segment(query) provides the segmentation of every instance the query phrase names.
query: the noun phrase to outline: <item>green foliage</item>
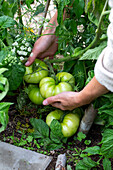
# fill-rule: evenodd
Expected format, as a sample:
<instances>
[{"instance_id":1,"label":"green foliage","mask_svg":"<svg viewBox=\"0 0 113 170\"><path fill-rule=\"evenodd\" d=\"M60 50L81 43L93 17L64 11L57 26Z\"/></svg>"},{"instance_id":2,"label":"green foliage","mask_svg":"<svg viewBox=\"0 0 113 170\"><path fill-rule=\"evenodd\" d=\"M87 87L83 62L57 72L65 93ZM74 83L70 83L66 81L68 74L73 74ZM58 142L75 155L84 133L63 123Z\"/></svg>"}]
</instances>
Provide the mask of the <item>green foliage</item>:
<instances>
[{"instance_id":1,"label":"green foliage","mask_svg":"<svg viewBox=\"0 0 113 170\"><path fill-rule=\"evenodd\" d=\"M80 169L85 170L91 170L89 169L93 168L97 166L97 163L90 158L89 157L85 157L85 158L82 159L84 160L81 160L77 163L76 168L76 170L82 170Z\"/></svg>"},{"instance_id":2,"label":"green foliage","mask_svg":"<svg viewBox=\"0 0 113 170\"><path fill-rule=\"evenodd\" d=\"M106 1L106 0L101 1L101 2L97 0L92 0L94 1L90 0L85 0L85 12L88 13L92 13L96 16L95 17L99 19L100 16L103 9L104 5Z\"/></svg>"},{"instance_id":3,"label":"green foliage","mask_svg":"<svg viewBox=\"0 0 113 170\"><path fill-rule=\"evenodd\" d=\"M8 70L5 68L0 68L0 101L5 97L9 89L9 83L7 78L3 76L2 72L3 73Z\"/></svg>"},{"instance_id":4,"label":"green foliage","mask_svg":"<svg viewBox=\"0 0 113 170\"><path fill-rule=\"evenodd\" d=\"M99 146L95 146L93 147L89 147L83 150L83 152L86 152L90 155L97 155L98 154L99 156L101 151Z\"/></svg>"},{"instance_id":5,"label":"green foliage","mask_svg":"<svg viewBox=\"0 0 113 170\"><path fill-rule=\"evenodd\" d=\"M15 90L19 87L23 79L23 78L25 71L25 67L21 64L18 63L18 64L13 65L9 67L8 68L8 72L7 70L4 74L6 78L7 76L7 78L9 82L9 89L10 91Z\"/></svg>"},{"instance_id":6,"label":"green foliage","mask_svg":"<svg viewBox=\"0 0 113 170\"><path fill-rule=\"evenodd\" d=\"M92 49L87 50L86 53L84 53L82 57L81 56L80 60L97 60L102 51L107 45L106 41L102 43L99 45L99 46Z\"/></svg>"},{"instance_id":7,"label":"green foliage","mask_svg":"<svg viewBox=\"0 0 113 170\"><path fill-rule=\"evenodd\" d=\"M81 132L80 131L77 135L77 141L78 139L81 143L82 139L84 139L86 138L86 135Z\"/></svg>"},{"instance_id":8,"label":"green foliage","mask_svg":"<svg viewBox=\"0 0 113 170\"><path fill-rule=\"evenodd\" d=\"M103 155L107 158L112 158L113 156L113 129L106 129L102 135L103 135L102 142L101 140L102 145L101 149L102 155Z\"/></svg>"},{"instance_id":9,"label":"green foliage","mask_svg":"<svg viewBox=\"0 0 113 170\"><path fill-rule=\"evenodd\" d=\"M108 158L104 158L103 161L103 166L104 170L109 170L107 169L112 170L111 163L111 162Z\"/></svg>"},{"instance_id":10,"label":"green foliage","mask_svg":"<svg viewBox=\"0 0 113 170\"><path fill-rule=\"evenodd\" d=\"M12 104L14 103L3 102L1 103L0 104L0 122L2 126L0 128L0 132L4 131L6 128L9 120L8 111L11 104Z\"/></svg>"},{"instance_id":11,"label":"green foliage","mask_svg":"<svg viewBox=\"0 0 113 170\"><path fill-rule=\"evenodd\" d=\"M66 143L66 139L68 138L64 138L62 133L61 131L61 127L60 123L56 120L53 120L50 126L50 130L48 126L43 120L39 119L32 118L31 120L30 118L30 123L31 123L34 129L34 131L31 135L36 139L37 138L39 139L39 143L43 143L43 146L48 150L55 150L61 148L63 146L63 142Z\"/></svg>"}]
</instances>

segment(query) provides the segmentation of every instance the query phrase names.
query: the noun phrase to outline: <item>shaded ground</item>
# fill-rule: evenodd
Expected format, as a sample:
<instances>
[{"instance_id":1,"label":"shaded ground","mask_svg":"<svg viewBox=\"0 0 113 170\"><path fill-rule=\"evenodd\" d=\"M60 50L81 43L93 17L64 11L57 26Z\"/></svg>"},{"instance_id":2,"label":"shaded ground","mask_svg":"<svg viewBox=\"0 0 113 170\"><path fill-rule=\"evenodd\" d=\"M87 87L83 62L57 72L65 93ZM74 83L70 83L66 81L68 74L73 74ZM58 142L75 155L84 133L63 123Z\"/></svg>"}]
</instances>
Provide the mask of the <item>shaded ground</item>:
<instances>
[{"instance_id":1,"label":"shaded ground","mask_svg":"<svg viewBox=\"0 0 113 170\"><path fill-rule=\"evenodd\" d=\"M101 126L93 125L90 131L85 140L91 141L92 142L88 145L84 144L84 140L81 142L77 140L76 139L75 137L69 138L67 143L65 144L63 148L56 150L50 151L46 151L43 147L43 146L36 145L35 142L31 141L27 141L26 143L26 138L28 137L28 133L32 131L32 128L29 122L32 117L36 118L40 118L45 119L46 115L50 112L51 108L52 107L45 107L47 108L41 107L37 107L34 105L30 103L28 105L24 105L20 111L18 107L19 105L19 101L17 106L16 100L16 96L14 96L6 99L6 97L4 101L9 101L15 103L15 104L10 107L9 112L9 122L7 127L5 131L0 134L0 140L4 141L11 144L33 150L40 153L53 156L53 160L52 161L48 167L47 170L51 170L54 169L58 155L64 153L66 153L67 160L67 164L70 165L71 165L72 170L74 170L77 162L81 159L80 156L81 151L86 148L86 146L94 146L98 144L101 140L102 136L101 135ZM96 161L100 158L97 156L93 156L92 160ZM95 168L100 170L103 169L101 162L98 168ZM77 148L78 152L77 154L76 150ZM27 97L23 96L25 97L24 99ZM22 99L21 102L22 104Z\"/></svg>"}]
</instances>

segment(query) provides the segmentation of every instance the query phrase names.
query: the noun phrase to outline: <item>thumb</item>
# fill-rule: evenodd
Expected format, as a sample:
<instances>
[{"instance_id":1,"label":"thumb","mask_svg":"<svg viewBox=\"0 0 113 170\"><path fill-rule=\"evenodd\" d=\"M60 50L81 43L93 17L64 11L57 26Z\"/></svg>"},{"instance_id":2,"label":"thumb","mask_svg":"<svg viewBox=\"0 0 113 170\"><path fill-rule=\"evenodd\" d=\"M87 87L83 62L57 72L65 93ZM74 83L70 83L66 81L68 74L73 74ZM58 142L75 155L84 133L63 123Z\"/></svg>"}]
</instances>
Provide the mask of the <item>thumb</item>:
<instances>
[{"instance_id":1,"label":"thumb","mask_svg":"<svg viewBox=\"0 0 113 170\"><path fill-rule=\"evenodd\" d=\"M48 98L43 101L43 105L48 105L53 103L56 102L56 98L57 97L53 96Z\"/></svg>"},{"instance_id":2,"label":"thumb","mask_svg":"<svg viewBox=\"0 0 113 170\"><path fill-rule=\"evenodd\" d=\"M25 64L25 66L30 66L34 61L36 57L35 53L33 51L30 55L30 56Z\"/></svg>"}]
</instances>

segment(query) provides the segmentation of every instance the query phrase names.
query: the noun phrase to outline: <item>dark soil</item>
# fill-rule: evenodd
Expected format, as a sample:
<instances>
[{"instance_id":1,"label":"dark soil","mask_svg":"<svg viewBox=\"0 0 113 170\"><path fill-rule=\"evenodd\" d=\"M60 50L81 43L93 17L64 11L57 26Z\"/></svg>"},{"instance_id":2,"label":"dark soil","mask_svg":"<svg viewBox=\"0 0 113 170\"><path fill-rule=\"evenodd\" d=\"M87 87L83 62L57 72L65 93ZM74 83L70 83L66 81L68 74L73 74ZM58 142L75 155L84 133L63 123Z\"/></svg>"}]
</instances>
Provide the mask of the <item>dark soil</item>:
<instances>
[{"instance_id":1,"label":"dark soil","mask_svg":"<svg viewBox=\"0 0 113 170\"><path fill-rule=\"evenodd\" d=\"M17 100L16 96L11 96L13 97L8 97L3 100L6 102L13 102L14 104L10 106L9 111L9 122L7 127L5 131L0 134L0 140L9 143L22 147L26 148L27 149L31 149L37 152L52 156L53 158L47 169L48 170L54 170L55 168L56 161L59 154L66 153L67 160L67 164L70 165L71 165L72 170L74 170L77 162L81 159L79 155L73 155L76 153L75 148L79 151L79 153L88 146L94 146L98 144L101 140L102 136L101 135L101 131L102 127L94 124L91 128L85 140L80 141L75 139L75 137L69 138L67 143L65 144L63 148L56 150L50 151L46 151L42 146L39 148L36 147L32 142L28 144L29 143L21 144L19 146L19 142L14 142L17 141L21 141L22 136L23 132L27 137L28 132L33 129L32 128L29 122L30 120L30 118L40 118L45 119L46 116L51 109L51 107L46 107L44 110L43 106L41 107L38 106L38 109L35 105L31 104L24 105L21 109L18 108L19 102L17 105ZM96 155L91 158L95 161L99 160L99 156L97 155ZM86 140L90 140L92 142L88 145L87 145L83 142ZM104 168L103 167L101 163L100 163L99 167L95 169L98 169L100 170ZM45 114L45 109L46 111L46 113ZM113 160L111 161L112 163L113 161Z\"/></svg>"}]
</instances>

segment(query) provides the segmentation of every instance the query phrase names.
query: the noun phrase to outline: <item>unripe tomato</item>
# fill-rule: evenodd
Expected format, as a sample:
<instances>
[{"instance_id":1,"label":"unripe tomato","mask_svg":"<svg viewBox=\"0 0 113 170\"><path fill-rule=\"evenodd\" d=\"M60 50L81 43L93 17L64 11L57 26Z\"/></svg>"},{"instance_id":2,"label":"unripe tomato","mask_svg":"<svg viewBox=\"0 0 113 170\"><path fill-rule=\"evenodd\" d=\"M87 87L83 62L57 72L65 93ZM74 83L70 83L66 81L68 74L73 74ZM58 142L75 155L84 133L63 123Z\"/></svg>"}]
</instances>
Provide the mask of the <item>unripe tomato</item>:
<instances>
[{"instance_id":1,"label":"unripe tomato","mask_svg":"<svg viewBox=\"0 0 113 170\"><path fill-rule=\"evenodd\" d=\"M70 137L75 134L79 126L80 120L80 115L79 117L78 113L67 113L69 114L65 115L63 120L61 124L62 129L62 133L64 137ZM47 123L49 127L53 119L55 119L60 120L62 115L63 115L63 111L62 113L60 110L56 110L51 112L47 115L46 119L46 123Z\"/></svg>"},{"instance_id":2,"label":"unripe tomato","mask_svg":"<svg viewBox=\"0 0 113 170\"><path fill-rule=\"evenodd\" d=\"M61 124L62 128L62 132L65 138L66 137L70 137L75 134L75 133L77 130L79 125L80 119L78 115L79 114L68 113L70 114L67 114L64 118L62 123Z\"/></svg>"},{"instance_id":3,"label":"unripe tomato","mask_svg":"<svg viewBox=\"0 0 113 170\"><path fill-rule=\"evenodd\" d=\"M41 95L40 92L40 90L37 86L33 85L31 87L31 85L27 88L29 89L28 96L29 98L34 104L41 105L44 99Z\"/></svg>"},{"instance_id":4,"label":"unripe tomato","mask_svg":"<svg viewBox=\"0 0 113 170\"><path fill-rule=\"evenodd\" d=\"M49 127L53 119L60 120L61 116L63 115L63 111L56 109L58 110L55 110L49 113L46 118L46 122Z\"/></svg>"},{"instance_id":5,"label":"unripe tomato","mask_svg":"<svg viewBox=\"0 0 113 170\"><path fill-rule=\"evenodd\" d=\"M75 83L75 80L73 76L70 73L64 72L60 73L59 72L56 76L56 81L54 78L50 77L46 77L41 80L39 84L40 90L41 95L45 98L47 98L51 96L54 96L62 92L69 91L73 91L73 89L72 85L76 84Z\"/></svg>"},{"instance_id":6,"label":"unripe tomato","mask_svg":"<svg viewBox=\"0 0 113 170\"><path fill-rule=\"evenodd\" d=\"M46 64L42 61L38 59L35 59L34 63L30 66L28 67L26 67L26 71L24 76L24 80L28 83L35 83L35 84L39 83L41 79L48 76L48 69Z\"/></svg>"}]
</instances>

